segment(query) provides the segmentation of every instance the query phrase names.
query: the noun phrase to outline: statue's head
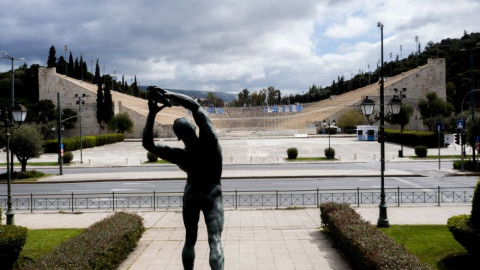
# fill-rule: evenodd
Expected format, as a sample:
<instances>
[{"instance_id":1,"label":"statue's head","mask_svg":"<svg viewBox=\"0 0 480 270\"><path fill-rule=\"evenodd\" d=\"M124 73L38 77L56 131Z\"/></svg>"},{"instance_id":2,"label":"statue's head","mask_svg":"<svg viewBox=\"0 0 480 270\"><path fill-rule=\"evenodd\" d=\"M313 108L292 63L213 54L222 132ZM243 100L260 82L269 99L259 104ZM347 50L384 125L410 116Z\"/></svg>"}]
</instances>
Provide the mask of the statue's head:
<instances>
[{"instance_id":1,"label":"statue's head","mask_svg":"<svg viewBox=\"0 0 480 270\"><path fill-rule=\"evenodd\" d=\"M191 121L184 117L175 120L173 124L173 130L176 135L178 139L183 141L186 143L190 142L196 138L196 132L195 134L196 127Z\"/></svg>"}]
</instances>

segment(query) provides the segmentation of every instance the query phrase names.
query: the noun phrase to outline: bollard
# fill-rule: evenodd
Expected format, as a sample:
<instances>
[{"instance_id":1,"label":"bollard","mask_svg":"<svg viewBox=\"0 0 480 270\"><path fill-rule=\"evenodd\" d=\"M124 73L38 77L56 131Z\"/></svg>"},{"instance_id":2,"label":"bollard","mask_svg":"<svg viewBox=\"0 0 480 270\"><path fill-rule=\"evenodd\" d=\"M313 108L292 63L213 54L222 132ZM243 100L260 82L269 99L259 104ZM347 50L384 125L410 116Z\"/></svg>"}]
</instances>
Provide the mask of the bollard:
<instances>
[{"instance_id":1,"label":"bollard","mask_svg":"<svg viewBox=\"0 0 480 270\"><path fill-rule=\"evenodd\" d=\"M126 158L126 163L128 166L128 158Z\"/></svg>"},{"instance_id":2,"label":"bollard","mask_svg":"<svg viewBox=\"0 0 480 270\"><path fill-rule=\"evenodd\" d=\"M341 161L341 156L338 156L338 160Z\"/></svg>"},{"instance_id":3,"label":"bollard","mask_svg":"<svg viewBox=\"0 0 480 270\"><path fill-rule=\"evenodd\" d=\"M251 155L250 157L250 163L252 163L252 161L253 157Z\"/></svg>"},{"instance_id":4,"label":"bollard","mask_svg":"<svg viewBox=\"0 0 480 270\"><path fill-rule=\"evenodd\" d=\"M91 165L91 159L89 159L89 165Z\"/></svg>"},{"instance_id":5,"label":"bollard","mask_svg":"<svg viewBox=\"0 0 480 270\"><path fill-rule=\"evenodd\" d=\"M376 154L373 154L373 160L376 160Z\"/></svg>"},{"instance_id":6,"label":"bollard","mask_svg":"<svg viewBox=\"0 0 480 270\"><path fill-rule=\"evenodd\" d=\"M357 160L357 154L354 154L353 156L353 160Z\"/></svg>"},{"instance_id":7,"label":"bollard","mask_svg":"<svg viewBox=\"0 0 480 270\"><path fill-rule=\"evenodd\" d=\"M233 164L234 158L232 157L234 156L230 157L230 163Z\"/></svg>"}]
</instances>

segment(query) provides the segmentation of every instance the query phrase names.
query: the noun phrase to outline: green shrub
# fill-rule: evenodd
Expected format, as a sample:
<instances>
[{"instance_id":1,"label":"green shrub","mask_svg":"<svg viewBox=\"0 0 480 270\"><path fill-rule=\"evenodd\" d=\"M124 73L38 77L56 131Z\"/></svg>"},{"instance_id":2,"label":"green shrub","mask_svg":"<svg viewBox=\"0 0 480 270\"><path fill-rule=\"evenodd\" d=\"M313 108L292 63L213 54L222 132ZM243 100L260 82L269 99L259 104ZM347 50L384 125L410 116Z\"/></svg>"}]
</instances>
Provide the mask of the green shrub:
<instances>
[{"instance_id":1,"label":"green shrub","mask_svg":"<svg viewBox=\"0 0 480 270\"><path fill-rule=\"evenodd\" d=\"M399 130L385 129L384 133L385 135L385 139L387 142L391 142L413 147L417 145L424 145L431 148L438 147L438 139L437 135L433 132L427 131L418 131L404 130L402 135Z\"/></svg>"},{"instance_id":2,"label":"green shrub","mask_svg":"<svg viewBox=\"0 0 480 270\"><path fill-rule=\"evenodd\" d=\"M65 163L70 163L73 159L74 156L72 152L68 151L69 152L65 152L62 158L64 164Z\"/></svg>"},{"instance_id":3,"label":"green shrub","mask_svg":"<svg viewBox=\"0 0 480 270\"><path fill-rule=\"evenodd\" d=\"M43 172L41 172L34 170L30 170L23 172L15 171L11 174L11 178L14 179L25 179L41 177L45 175ZM7 173L4 173L0 174L0 179L6 179L8 178Z\"/></svg>"},{"instance_id":4,"label":"green shrub","mask_svg":"<svg viewBox=\"0 0 480 270\"><path fill-rule=\"evenodd\" d=\"M473 197L472 202L472 206L471 215L458 215L450 217L447 222L447 226L454 237L460 244L466 248L469 253L476 256L480 254L480 180L476 186Z\"/></svg>"},{"instance_id":5,"label":"green shrub","mask_svg":"<svg viewBox=\"0 0 480 270\"><path fill-rule=\"evenodd\" d=\"M338 246L347 257L351 263L353 269L432 269L429 265L419 261L417 257L409 253L404 246L399 245L392 239L376 228L375 226L364 220L347 204L328 203L320 205L322 226L332 239L334 243Z\"/></svg>"},{"instance_id":6,"label":"green shrub","mask_svg":"<svg viewBox=\"0 0 480 270\"><path fill-rule=\"evenodd\" d=\"M158 156L157 156L154 154L150 152L147 152L147 158L149 162L157 162L158 160Z\"/></svg>"},{"instance_id":7,"label":"green shrub","mask_svg":"<svg viewBox=\"0 0 480 270\"><path fill-rule=\"evenodd\" d=\"M480 181L478 181L475 188L472 200L472 204L471 215L470 220L471 224L476 231L480 232Z\"/></svg>"},{"instance_id":8,"label":"green shrub","mask_svg":"<svg viewBox=\"0 0 480 270\"><path fill-rule=\"evenodd\" d=\"M415 147L414 150L417 157L425 157L427 156L428 148L424 145L419 145Z\"/></svg>"},{"instance_id":9,"label":"green shrub","mask_svg":"<svg viewBox=\"0 0 480 270\"><path fill-rule=\"evenodd\" d=\"M105 145L106 144L110 144L123 141L125 136L122 134L101 134L103 135L89 136L82 136L82 149ZM74 151L80 149L80 136L75 136L77 137L67 138L62 140L64 147L64 152L70 151ZM58 153L58 139L52 139L50 140L46 140L42 143L46 153Z\"/></svg>"},{"instance_id":10,"label":"green shrub","mask_svg":"<svg viewBox=\"0 0 480 270\"><path fill-rule=\"evenodd\" d=\"M480 234L474 230L470 223L470 215L457 215L449 218L447 222L447 226L457 242L459 242L470 254L474 254L479 255L480 253Z\"/></svg>"},{"instance_id":11,"label":"green shrub","mask_svg":"<svg viewBox=\"0 0 480 270\"><path fill-rule=\"evenodd\" d=\"M288 147L287 152L288 159L296 159L298 155L298 151L297 148L289 148Z\"/></svg>"},{"instance_id":12,"label":"green shrub","mask_svg":"<svg viewBox=\"0 0 480 270\"><path fill-rule=\"evenodd\" d=\"M477 164L471 160L464 160L464 169L470 171L476 171L477 169ZM455 162L454 160L453 167L455 169L461 169L461 160L456 160Z\"/></svg>"},{"instance_id":13,"label":"green shrub","mask_svg":"<svg viewBox=\"0 0 480 270\"><path fill-rule=\"evenodd\" d=\"M9 225L0 225L0 269L12 269L13 266L21 252L25 243L27 236L27 228L19 226Z\"/></svg>"},{"instance_id":14,"label":"green shrub","mask_svg":"<svg viewBox=\"0 0 480 270\"><path fill-rule=\"evenodd\" d=\"M79 235L64 242L58 246L55 250L24 267L24 269L115 269L128 255L133 249L145 230L141 216L124 212L118 212L94 224Z\"/></svg>"},{"instance_id":15,"label":"green shrub","mask_svg":"<svg viewBox=\"0 0 480 270\"><path fill-rule=\"evenodd\" d=\"M325 148L324 151L325 157L329 159L334 159L335 155L335 149L331 148Z\"/></svg>"}]
</instances>

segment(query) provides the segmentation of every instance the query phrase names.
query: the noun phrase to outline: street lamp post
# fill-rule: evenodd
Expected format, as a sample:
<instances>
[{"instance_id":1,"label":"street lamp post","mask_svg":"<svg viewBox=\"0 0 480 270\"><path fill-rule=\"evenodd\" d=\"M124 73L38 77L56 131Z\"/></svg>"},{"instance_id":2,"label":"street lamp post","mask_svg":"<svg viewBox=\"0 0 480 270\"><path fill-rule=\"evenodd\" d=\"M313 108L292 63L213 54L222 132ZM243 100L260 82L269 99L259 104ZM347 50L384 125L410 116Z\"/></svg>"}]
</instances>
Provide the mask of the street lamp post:
<instances>
[{"instance_id":1,"label":"street lamp post","mask_svg":"<svg viewBox=\"0 0 480 270\"><path fill-rule=\"evenodd\" d=\"M385 147L384 124L385 120L384 107L384 92L383 57L383 24L379 21L376 26L380 28L381 34L381 55L380 78L380 104L379 117L375 120L380 120L380 124L379 135L378 137L381 144L381 153L380 157L381 167L381 187L379 211L379 217L377 223L377 227L389 227L389 222L387 216L387 206L385 200L385 187L384 182L385 160ZM366 97L361 105L362 111L369 121L372 123L368 117L373 114L375 105L374 101ZM401 106L401 101L398 97L394 97L391 101L389 105L392 113L399 113Z\"/></svg>"},{"instance_id":2,"label":"street lamp post","mask_svg":"<svg viewBox=\"0 0 480 270\"><path fill-rule=\"evenodd\" d=\"M24 106L20 104L12 107L11 112L13 117L13 121L9 115L10 112L6 109L1 112L3 120L2 119L3 124L1 127L5 128L6 144L6 157L7 165L6 163L7 171L7 201L6 224L9 225L14 225L14 212L12 206L11 183L11 176L10 163L13 163L13 159L10 159L10 127L13 127L13 123L16 122L20 123L24 121L26 116L27 111Z\"/></svg>"},{"instance_id":3,"label":"street lamp post","mask_svg":"<svg viewBox=\"0 0 480 270\"><path fill-rule=\"evenodd\" d=\"M8 59L11 60L11 100L10 105L12 109L14 106L14 101L15 97L14 92L14 61L17 60L24 60L24 58L23 57L17 58L10 56L7 52L3 51L2 52L2 58ZM13 172L13 163L12 161L10 168L10 171ZM11 160L13 161L13 152L10 157Z\"/></svg>"},{"instance_id":4,"label":"street lamp post","mask_svg":"<svg viewBox=\"0 0 480 270\"><path fill-rule=\"evenodd\" d=\"M329 152L331 148L330 145L331 125L336 126L336 121L334 120L331 122L329 118L328 122L328 124L326 120L323 120L323 125L326 130L328 133L328 144Z\"/></svg>"},{"instance_id":5,"label":"street lamp post","mask_svg":"<svg viewBox=\"0 0 480 270\"><path fill-rule=\"evenodd\" d=\"M79 123L80 129L79 127L80 143L80 159L81 157L80 163L83 163L83 157L82 150L83 146L82 133L82 109L81 111L82 106L81 105L85 104L85 101L81 99L86 97L86 94L78 95L80 94L75 94L75 98L77 98L78 99L76 103L78 106L79 104L79 114L78 112L79 119Z\"/></svg>"}]
</instances>

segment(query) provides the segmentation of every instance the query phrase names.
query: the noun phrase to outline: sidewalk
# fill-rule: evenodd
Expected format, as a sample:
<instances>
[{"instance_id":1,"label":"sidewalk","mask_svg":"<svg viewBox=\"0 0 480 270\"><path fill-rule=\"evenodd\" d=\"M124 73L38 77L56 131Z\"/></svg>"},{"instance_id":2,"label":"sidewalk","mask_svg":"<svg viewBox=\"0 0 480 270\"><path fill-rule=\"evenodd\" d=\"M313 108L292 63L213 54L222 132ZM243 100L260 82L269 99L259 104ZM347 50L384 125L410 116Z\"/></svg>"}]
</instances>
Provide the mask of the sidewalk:
<instances>
[{"instance_id":1,"label":"sidewalk","mask_svg":"<svg viewBox=\"0 0 480 270\"><path fill-rule=\"evenodd\" d=\"M225 255L225 269L317 269L321 270L330 269L341 270L350 268L339 252L320 230L320 215L318 207L294 210L246 209L225 211L225 223L222 239ZM180 209L151 212L136 212L144 218L144 223L147 229L135 249L118 269L182 269L181 260L181 254L184 238L184 229ZM388 217L391 224L445 224L449 217L460 214L468 214L471 209L471 205L457 205L440 207L422 206L388 207ZM15 221L17 225L25 226L31 229L48 228L70 228L87 227L99 220L111 214L111 212L87 212L79 214L44 213L15 213ZM202 217L199 223L199 235L196 247L196 269L210 269L208 262L208 248L206 228ZM364 218L375 224L378 217L378 207L362 207L356 209Z\"/></svg>"}]
</instances>

